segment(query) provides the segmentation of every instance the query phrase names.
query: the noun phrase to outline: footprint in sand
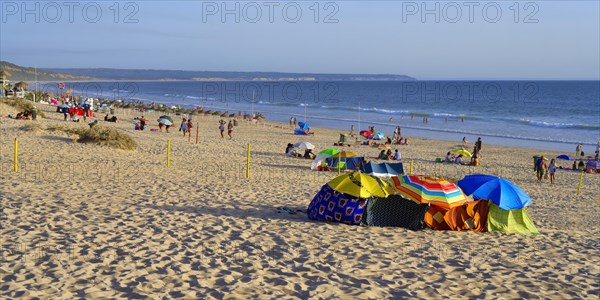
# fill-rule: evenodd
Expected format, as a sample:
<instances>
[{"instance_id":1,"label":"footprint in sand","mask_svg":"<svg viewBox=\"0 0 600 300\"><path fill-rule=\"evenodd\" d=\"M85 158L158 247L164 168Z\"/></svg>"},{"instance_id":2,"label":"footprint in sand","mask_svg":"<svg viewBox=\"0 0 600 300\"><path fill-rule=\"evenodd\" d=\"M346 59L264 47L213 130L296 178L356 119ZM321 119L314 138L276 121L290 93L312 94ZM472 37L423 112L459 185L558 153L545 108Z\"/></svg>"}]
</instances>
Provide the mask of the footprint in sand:
<instances>
[{"instance_id":1,"label":"footprint in sand","mask_svg":"<svg viewBox=\"0 0 600 300\"><path fill-rule=\"evenodd\" d=\"M82 214L76 214L75 216L84 221L87 221L88 219L88 217Z\"/></svg>"}]
</instances>

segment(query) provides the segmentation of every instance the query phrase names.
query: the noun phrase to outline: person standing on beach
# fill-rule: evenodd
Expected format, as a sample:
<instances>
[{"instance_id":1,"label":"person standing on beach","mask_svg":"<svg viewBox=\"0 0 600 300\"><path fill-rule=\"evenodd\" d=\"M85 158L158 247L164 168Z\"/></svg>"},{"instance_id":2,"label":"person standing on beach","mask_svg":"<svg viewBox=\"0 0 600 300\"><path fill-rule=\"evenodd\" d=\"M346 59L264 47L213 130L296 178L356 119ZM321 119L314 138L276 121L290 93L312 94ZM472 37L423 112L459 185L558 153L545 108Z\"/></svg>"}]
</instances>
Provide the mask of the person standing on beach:
<instances>
[{"instance_id":1,"label":"person standing on beach","mask_svg":"<svg viewBox=\"0 0 600 300\"><path fill-rule=\"evenodd\" d=\"M221 119L219 122L219 128L222 140L224 138L224 134L225 126L224 127L225 122Z\"/></svg>"},{"instance_id":2,"label":"person standing on beach","mask_svg":"<svg viewBox=\"0 0 600 300\"><path fill-rule=\"evenodd\" d=\"M228 135L231 141L232 137L233 127L234 127L232 121L230 120L228 124Z\"/></svg>"},{"instance_id":3,"label":"person standing on beach","mask_svg":"<svg viewBox=\"0 0 600 300\"><path fill-rule=\"evenodd\" d=\"M555 159L552 159L548 168L549 178L550 178L551 184L553 184L555 180L555 174L556 170Z\"/></svg>"},{"instance_id":4,"label":"person standing on beach","mask_svg":"<svg viewBox=\"0 0 600 300\"><path fill-rule=\"evenodd\" d=\"M541 182L543 178L545 172L547 168L547 164L546 164L544 156L542 155L539 159L537 165L537 180Z\"/></svg>"},{"instance_id":5,"label":"person standing on beach","mask_svg":"<svg viewBox=\"0 0 600 300\"><path fill-rule=\"evenodd\" d=\"M183 118L181 123L179 131L182 131L183 133L184 138L186 134L188 129L187 126L187 122L186 118Z\"/></svg>"},{"instance_id":6,"label":"person standing on beach","mask_svg":"<svg viewBox=\"0 0 600 300\"><path fill-rule=\"evenodd\" d=\"M481 137L478 137L478 138L475 144L476 150L477 151L479 152L481 150L482 144Z\"/></svg>"},{"instance_id":7,"label":"person standing on beach","mask_svg":"<svg viewBox=\"0 0 600 300\"><path fill-rule=\"evenodd\" d=\"M189 134L190 137L191 135L191 130L193 126L192 119L190 118L188 118L186 125L187 125L187 129Z\"/></svg>"},{"instance_id":8,"label":"person standing on beach","mask_svg":"<svg viewBox=\"0 0 600 300\"><path fill-rule=\"evenodd\" d=\"M349 136L354 137L354 125L351 125L351 130L350 128Z\"/></svg>"},{"instance_id":9,"label":"person standing on beach","mask_svg":"<svg viewBox=\"0 0 600 300\"><path fill-rule=\"evenodd\" d=\"M579 156L582 150L582 144L578 144L576 147L575 156Z\"/></svg>"}]
</instances>

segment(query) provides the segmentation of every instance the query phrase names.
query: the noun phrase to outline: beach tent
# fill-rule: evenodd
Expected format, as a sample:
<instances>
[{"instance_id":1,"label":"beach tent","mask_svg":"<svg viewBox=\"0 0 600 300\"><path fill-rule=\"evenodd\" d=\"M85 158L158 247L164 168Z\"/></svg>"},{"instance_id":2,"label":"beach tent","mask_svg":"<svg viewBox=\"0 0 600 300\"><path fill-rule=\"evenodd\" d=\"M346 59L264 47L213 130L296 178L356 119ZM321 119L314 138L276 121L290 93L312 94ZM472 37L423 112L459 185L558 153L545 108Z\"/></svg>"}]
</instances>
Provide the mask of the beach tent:
<instances>
[{"instance_id":1,"label":"beach tent","mask_svg":"<svg viewBox=\"0 0 600 300\"><path fill-rule=\"evenodd\" d=\"M586 163L586 168L589 169L600 169L600 162L591 160Z\"/></svg>"},{"instance_id":2,"label":"beach tent","mask_svg":"<svg viewBox=\"0 0 600 300\"><path fill-rule=\"evenodd\" d=\"M321 153L316 156L311 165L311 170L316 170L318 166L325 162L327 158L331 157L331 155L325 153Z\"/></svg>"},{"instance_id":3,"label":"beach tent","mask_svg":"<svg viewBox=\"0 0 600 300\"><path fill-rule=\"evenodd\" d=\"M375 140L383 140L385 136L383 133L379 132L373 134L368 138Z\"/></svg>"},{"instance_id":4,"label":"beach tent","mask_svg":"<svg viewBox=\"0 0 600 300\"><path fill-rule=\"evenodd\" d=\"M388 196L392 190L386 183L374 177L359 172L355 172L350 174L345 174L337 177L325 184L312 200L307 209L307 214L310 219L345 223L352 225L360 225L362 220L366 203L369 198L378 197L384 198Z\"/></svg>"},{"instance_id":5,"label":"beach tent","mask_svg":"<svg viewBox=\"0 0 600 300\"><path fill-rule=\"evenodd\" d=\"M359 157L357 156L353 157L350 157L345 159L345 169L348 170L357 170L355 171L361 170L361 166L363 161L364 161L364 157L362 156Z\"/></svg>"},{"instance_id":6,"label":"beach tent","mask_svg":"<svg viewBox=\"0 0 600 300\"><path fill-rule=\"evenodd\" d=\"M356 197L335 191L332 187L327 184L325 184L312 200L307 209L307 214L310 219L315 220L345 223L351 225L360 225L362 220L367 200Z\"/></svg>"},{"instance_id":7,"label":"beach tent","mask_svg":"<svg viewBox=\"0 0 600 300\"><path fill-rule=\"evenodd\" d=\"M428 204L418 204L410 200L405 199L398 195L391 195L385 198L372 198L367 201L365 216L363 219L363 224L370 226L400 227L412 230L420 230L424 228L424 217L428 208Z\"/></svg>"},{"instance_id":8,"label":"beach tent","mask_svg":"<svg viewBox=\"0 0 600 300\"><path fill-rule=\"evenodd\" d=\"M361 171L367 174L379 177L388 177L401 175L404 173L403 168L403 163L383 163L379 164L371 162L368 163L361 166Z\"/></svg>"},{"instance_id":9,"label":"beach tent","mask_svg":"<svg viewBox=\"0 0 600 300\"><path fill-rule=\"evenodd\" d=\"M517 186L511 182L505 179L490 175L474 174L472 175L467 175L457 183L466 195L473 195L474 200L481 199L490 200L501 208L507 210L523 208L531 203L531 198Z\"/></svg>"},{"instance_id":10,"label":"beach tent","mask_svg":"<svg viewBox=\"0 0 600 300\"><path fill-rule=\"evenodd\" d=\"M528 214L525 208L521 209L507 210L502 209L493 203L489 203L489 209L487 223L487 231L492 232L497 231L509 233L532 234L537 234L539 233L534 223Z\"/></svg>"}]
</instances>

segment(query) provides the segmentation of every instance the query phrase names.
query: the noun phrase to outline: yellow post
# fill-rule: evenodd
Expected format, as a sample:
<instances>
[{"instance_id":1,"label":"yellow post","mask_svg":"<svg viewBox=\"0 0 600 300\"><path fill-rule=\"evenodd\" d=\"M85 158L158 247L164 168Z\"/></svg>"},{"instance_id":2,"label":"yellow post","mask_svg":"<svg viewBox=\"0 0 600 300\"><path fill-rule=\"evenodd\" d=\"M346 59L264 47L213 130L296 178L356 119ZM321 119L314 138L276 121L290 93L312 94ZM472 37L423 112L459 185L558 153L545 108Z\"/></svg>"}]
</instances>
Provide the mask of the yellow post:
<instances>
[{"instance_id":1,"label":"yellow post","mask_svg":"<svg viewBox=\"0 0 600 300\"><path fill-rule=\"evenodd\" d=\"M171 144L169 139L167 142L167 166L169 169L170 165L170 158Z\"/></svg>"},{"instance_id":2,"label":"yellow post","mask_svg":"<svg viewBox=\"0 0 600 300\"><path fill-rule=\"evenodd\" d=\"M577 195L581 194L580 193L583 179L584 171L581 171L579 182L577 190Z\"/></svg>"},{"instance_id":3,"label":"yellow post","mask_svg":"<svg viewBox=\"0 0 600 300\"><path fill-rule=\"evenodd\" d=\"M17 173L18 171L18 140L19 139L15 138L14 145L14 172Z\"/></svg>"},{"instance_id":4,"label":"yellow post","mask_svg":"<svg viewBox=\"0 0 600 300\"><path fill-rule=\"evenodd\" d=\"M338 163L337 168L338 166L337 170L338 168L338 175L340 175L341 163L341 152L338 152Z\"/></svg>"},{"instance_id":5,"label":"yellow post","mask_svg":"<svg viewBox=\"0 0 600 300\"><path fill-rule=\"evenodd\" d=\"M413 173L413 160L410 160L409 173L409 175L412 175Z\"/></svg>"},{"instance_id":6,"label":"yellow post","mask_svg":"<svg viewBox=\"0 0 600 300\"><path fill-rule=\"evenodd\" d=\"M249 178L250 176L250 144L247 144L247 159L246 174L246 178Z\"/></svg>"}]
</instances>

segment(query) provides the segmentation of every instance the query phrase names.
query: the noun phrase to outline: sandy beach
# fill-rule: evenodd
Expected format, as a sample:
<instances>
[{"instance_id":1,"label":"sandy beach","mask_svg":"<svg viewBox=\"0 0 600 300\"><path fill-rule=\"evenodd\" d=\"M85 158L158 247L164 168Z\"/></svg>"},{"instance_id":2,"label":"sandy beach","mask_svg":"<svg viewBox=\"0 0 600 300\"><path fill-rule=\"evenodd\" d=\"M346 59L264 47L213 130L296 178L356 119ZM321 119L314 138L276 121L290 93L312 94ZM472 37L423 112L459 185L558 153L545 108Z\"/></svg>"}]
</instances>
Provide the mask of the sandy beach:
<instances>
[{"instance_id":1,"label":"sandy beach","mask_svg":"<svg viewBox=\"0 0 600 300\"><path fill-rule=\"evenodd\" d=\"M1 201L0 212L0 297L69 299L83 297L95 299L124 298L225 298L229 299L266 298L355 298L384 299L412 297L434 299L443 297L593 299L600 297L600 236L597 219L600 214L600 175L584 175L582 193L576 196L579 173L558 170L556 183L538 182L532 168L532 155L558 156L559 152L492 146L483 142L481 167L471 167L434 163L459 142L410 138L411 146L398 146L405 163L413 159L414 173L433 175L455 180L473 172L503 176L518 185L533 198L528 210L541 234L534 236L512 234L434 231L411 231L400 228L363 227L309 220L305 213L278 213L277 207L305 210L314 195L338 173L310 171L310 160L286 157L284 151L287 144L310 140L319 150L333 147L339 136L340 130L315 128L315 136L294 136L289 125L269 122L253 125L243 121L235 128L233 140L220 139L217 116L193 116L200 129L199 144L177 132L180 116L173 116L176 124L169 132L133 131L133 118L141 113L118 110L119 123L100 122L100 126L111 126L130 134L139 145L135 151L117 150L92 144L75 143L69 134L44 130L51 123L83 128L87 123L64 122L54 106L38 105L48 118L35 121L10 120L5 115L18 113L11 107L0 103L0 193ZM349 148L373 160L379 151L366 145ZM19 173L13 172L13 140L19 139ZM251 171L249 180L245 177L247 143L251 148ZM158 113L145 114L151 128L157 128ZM166 167L167 139L171 141L171 167ZM43 130L27 131L22 127L37 122ZM559 166L569 167L571 163L558 161Z\"/></svg>"}]
</instances>

